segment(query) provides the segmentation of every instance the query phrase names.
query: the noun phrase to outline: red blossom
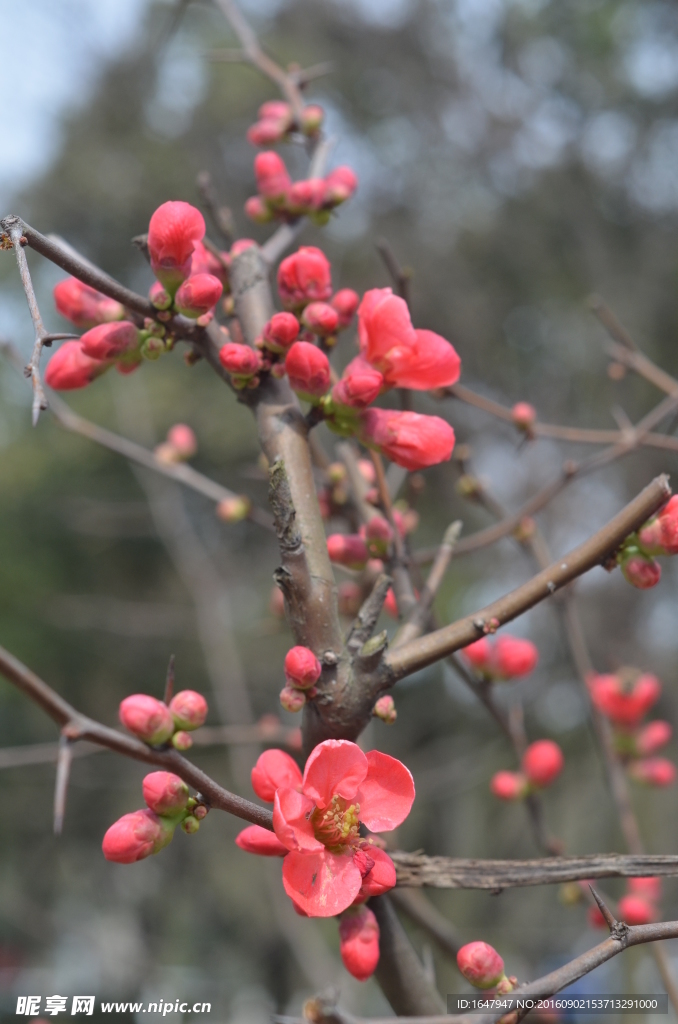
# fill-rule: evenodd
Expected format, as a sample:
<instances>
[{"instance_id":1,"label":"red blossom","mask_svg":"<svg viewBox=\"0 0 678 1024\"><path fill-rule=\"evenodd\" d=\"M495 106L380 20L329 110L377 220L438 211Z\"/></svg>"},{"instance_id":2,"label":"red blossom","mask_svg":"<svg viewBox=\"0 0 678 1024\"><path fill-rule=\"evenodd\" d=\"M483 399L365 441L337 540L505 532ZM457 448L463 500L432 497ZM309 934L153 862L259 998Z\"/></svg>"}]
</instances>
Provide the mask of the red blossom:
<instances>
[{"instance_id":1,"label":"red blossom","mask_svg":"<svg viewBox=\"0 0 678 1024\"><path fill-rule=\"evenodd\" d=\"M656 518L651 520L643 526L639 532L639 540L644 550L653 555L659 554L670 555L678 554L678 495L674 495L661 510Z\"/></svg>"},{"instance_id":2,"label":"red blossom","mask_svg":"<svg viewBox=\"0 0 678 1024\"><path fill-rule=\"evenodd\" d=\"M45 381L47 385L55 390L72 390L85 387L108 369L113 364L109 361L95 359L85 354L79 341L67 341L57 350L48 362L45 373Z\"/></svg>"},{"instance_id":3,"label":"red blossom","mask_svg":"<svg viewBox=\"0 0 678 1024\"><path fill-rule=\"evenodd\" d=\"M629 672L622 675L591 675L587 681L592 700L597 709L617 725L631 727L637 725L661 696L661 684L656 677L648 673L632 676Z\"/></svg>"},{"instance_id":4,"label":"red blossom","mask_svg":"<svg viewBox=\"0 0 678 1024\"><path fill-rule=\"evenodd\" d=\"M139 346L139 334L135 325L127 321L116 321L118 322L101 324L87 331L79 340L84 354L89 357L101 361L112 360L132 351Z\"/></svg>"},{"instance_id":5,"label":"red blossom","mask_svg":"<svg viewBox=\"0 0 678 1024\"><path fill-rule=\"evenodd\" d=\"M507 635L501 635L496 639L492 649L492 663L495 674L504 679L510 679L524 676L529 674L533 671L537 664L539 656L537 648L531 641Z\"/></svg>"},{"instance_id":6,"label":"red blossom","mask_svg":"<svg viewBox=\"0 0 678 1024\"><path fill-rule=\"evenodd\" d=\"M174 719L175 724L178 729L191 731L203 725L207 717L208 707L206 700L200 693L190 690L183 690L174 695L170 702L169 707Z\"/></svg>"},{"instance_id":7,"label":"red blossom","mask_svg":"<svg viewBox=\"0 0 678 1024\"><path fill-rule=\"evenodd\" d=\"M313 302L306 306L301 316L302 323L315 334L324 337L333 335L337 330L339 318L335 309L327 303L323 302Z\"/></svg>"},{"instance_id":8,"label":"red blossom","mask_svg":"<svg viewBox=\"0 0 678 1024\"><path fill-rule=\"evenodd\" d=\"M460 374L461 362L454 348L446 339L428 330L416 330L412 325L406 301L392 293L390 288L369 290L365 294L358 310L358 326L361 353L367 361L382 372L388 385L424 390L448 386L456 382Z\"/></svg>"},{"instance_id":9,"label":"red blossom","mask_svg":"<svg viewBox=\"0 0 678 1024\"><path fill-rule=\"evenodd\" d=\"M378 450L394 462L409 470L419 470L450 459L455 441L454 431L450 425L439 417L407 412L370 408L361 414L360 438L365 444Z\"/></svg>"},{"instance_id":10,"label":"red blossom","mask_svg":"<svg viewBox=\"0 0 678 1024\"><path fill-rule=\"evenodd\" d=\"M360 409L364 409L378 397L385 385L384 376L363 358L363 357L358 356L348 364L340 381L332 389L332 399L337 404Z\"/></svg>"},{"instance_id":11,"label":"red blossom","mask_svg":"<svg viewBox=\"0 0 678 1024\"><path fill-rule=\"evenodd\" d=\"M289 378L290 385L295 392L310 400L321 397L328 391L330 383L330 366L327 356L316 346L308 342L298 341L293 343L287 354L285 361L285 369Z\"/></svg>"},{"instance_id":12,"label":"red blossom","mask_svg":"<svg viewBox=\"0 0 678 1024\"><path fill-rule=\"evenodd\" d=\"M58 283L54 288L53 293L57 312L80 328L90 328L102 323L119 320L124 316L125 311L122 304L85 284L75 277L70 277Z\"/></svg>"},{"instance_id":13,"label":"red blossom","mask_svg":"<svg viewBox=\"0 0 678 1024\"><path fill-rule=\"evenodd\" d=\"M228 342L219 350L219 359L223 367L235 377L249 378L255 375L261 367L261 357L258 352L246 345Z\"/></svg>"},{"instance_id":14,"label":"red blossom","mask_svg":"<svg viewBox=\"0 0 678 1024\"><path fill-rule=\"evenodd\" d=\"M619 565L626 581L638 589L650 589L659 583L661 576L661 567L653 558L639 552L621 555Z\"/></svg>"},{"instance_id":15,"label":"red blossom","mask_svg":"<svg viewBox=\"0 0 678 1024\"><path fill-rule=\"evenodd\" d=\"M324 179L312 178L295 182L290 188L287 199L286 207L289 212L298 215L320 210L326 199L326 185Z\"/></svg>"},{"instance_id":16,"label":"red blossom","mask_svg":"<svg viewBox=\"0 0 678 1024\"><path fill-rule=\"evenodd\" d=\"M542 787L549 786L562 771L564 764L564 758L560 747L554 742L550 740L540 740L531 744L526 750L521 763L522 769L530 783L535 786Z\"/></svg>"},{"instance_id":17,"label":"red blossom","mask_svg":"<svg viewBox=\"0 0 678 1024\"><path fill-rule=\"evenodd\" d=\"M281 157L274 151L266 151L257 155L254 162L254 168L258 193L273 206L285 201L291 186L291 181L285 164Z\"/></svg>"},{"instance_id":18,"label":"red blossom","mask_svg":"<svg viewBox=\"0 0 678 1024\"><path fill-rule=\"evenodd\" d=\"M119 863L134 863L158 852L170 842L174 832L174 823L159 816L149 809L143 809L124 815L106 831L102 844L102 850L107 860Z\"/></svg>"},{"instance_id":19,"label":"red blossom","mask_svg":"<svg viewBox=\"0 0 678 1024\"><path fill-rule=\"evenodd\" d=\"M284 352L297 339L300 328L299 320L290 312L281 312L273 315L264 328L263 337L266 347L277 352Z\"/></svg>"},{"instance_id":20,"label":"red blossom","mask_svg":"<svg viewBox=\"0 0 678 1024\"><path fill-rule=\"evenodd\" d=\"M527 789L527 779L520 773L503 770L496 773L492 778L490 785L490 789L493 794L500 799L510 801L521 799L525 796Z\"/></svg>"},{"instance_id":21,"label":"red blossom","mask_svg":"<svg viewBox=\"0 0 678 1024\"><path fill-rule=\"evenodd\" d=\"M172 290L191 273L191 258L195 248L195 244L203 239L206 229L204 219L199 210L184 201L171 201L163 204L154 212L149 223L148 242L152 270L165 286Z\"/></svg>"},{"instance_id":22,"label":"red blossom","mask_svg":"<svg viewBox=\"0 0 678 1024\"><path fill-rule=\"evenodd\" d=\"M119 710L120 722L132 733L151 745L157 745L166 742L171 736L174 731L174 721L168 706L150 695L142 694L135 694L126 698L121 702Z\"/></svg>"},{"instance_id":23,"label":"red blossom","mask_svg":"<svg viewBox=\"0 0 678 1024\"><path fill-rule=\"evenodd\" d=\"M330 300L330 304L337 312L339 316L339 330L347 328L355 314L361 299L356 291L348 288L339 290Z\"/></svg>"},{"instance_id":24,"label":"red blossom","mask_svg":"<svg viewBox=\"0 0 678 1024\"><path fill-rule=\"evenodd\" d=\"M631 762L629 773L635 780L652 786L665 787L674 783L676 776L676 766L666 758L651 757Z\"/></svg>"},{"instance_id":25,"label":"red blossom","mask_svg":"<svg viewBox=\"0 0 678 1024\"><path fill-rule=\"evenodd\" d=\"M240 832L235 840L236 845L244 851L262 856L275 856L284 857L289 850L279 841L274 832L257 825L251 825Z\"/></svg>"},{"instance_id":26,"label":"red blossom","mask_svg":"<svg viewBox=\"0 0 678 1024\"><path fill-rule=\"evenodd\" d=\"M635 745L638 753L644 756L650 755L654 753L669 742L672 736L672 727L669 722L662 720L656 720L649 723L639 732L635 738Z\"/></svg>"},{"instance_id":27,"label":"red blossom","mask_svg":"<svg viewBox=\"0 0 678 1024\"><path fill-rule=\"evenodd\" d=\"M333 534L327 537L327 549L331 561L351 569L363 569L370 557L365 541L360 535Z\"/></svg>"},{"instance_id":28,"label":"red blossom","mask_svg":"<svg viewBox=\"0 0 678 1024\"><path fill-rule=\"evenodd\" d=\"M365 981L373 974L379 961L380 952L379 947L379 927L374 913L366 907L348 909L342 916L339 923L340 949L342 961L347 971L359 981Z\"/></svg>"},{"instance_id":29,"label":"red blossom","mask_svg":"<svg viewBox=\"0 0 678 1024\"><path fill-rule=\"evenodd\" d=\"M211 274L202 273L200 274L193 274L182 283L175 296L175 305L178 311L184 315L192 318L196 318L205 314L215 306L223 292L223 286L220 280Z\"/></svg>"},{"instance_id":30,"label":"red blossom","mask_svg":"<svg viewBox=\"0 0 678 1024\"><path fill-rule=\"evenodd\" d=\"M661 898L662 886L662 882L661 878L654 876L628 878L627 885L629 891L635 894L644 896L650 902L657 903Z\"/></svg>"},{"instance_id":31,"label":"red blossom","mask_svg":"<svg viewBox=\"0 0 678 1024\"><path fill-rule=\"evenodd\" d=\"M341 165L329 173L325 178L325 184L326 196L328 203L335 205L339 205L351 197L355 192L358 185L358 181L357 177L351 168L346 165Z\"/></svg>"},{"instance_id":32,"label":"red blossom","mask_svg":"<svg viewBox=\"0 0 678 1024\"><path fill-rule=\"evenodd\" d=\"M286 679L291 685L300 689L308 689L314 686L320 676L322 669L321 664L311 650L303 646L295 646L288 651L285 657L284 667Z\"/></svg>"},{"instance_id":33,"label":"red blossom","mask_svg":"<svg viewBox=\"0 0 678 1024\"><path fill-rule=\"evenodd\" d=\"M649 924L657 919L657 912L647 900L638 895L632 894L626 894L619 900L617 918L629 925L638 925Z\"/></svg>"},{"instance_id":34,"label":"red blossom","mask_svg":"<svg viewBox=\"0 0 678 1024\"><path fill-rule=\"evenodd\" d=\"M158 771L148 774L143 781L143 791L144 799L148 807L158 815L175 816L186 810L189 797L188 786L180 777L172 773L164 771Z\"/></svg>"},{"instance_id":35,"label":"red blossom","mask_svg":"<svg viewBox=\"0 0 678 1024\"><path fill-rule=\"evenodd\" d=\"M518 402L513 406L512 413L513 423L520 429L526 432L530 432L537 420L537 415L536 411L532 405L526 402Z\"/></svg>"},{"instance_id":36,"label":"red blossom","mask_svg":"<svg viewBox=\"0 0 678 1024\"><path fill-rule=\"evenodd\" d=\"M292 788L300 786L302 781L302 774L300 768L290 755L280 749L270 749L261 754L251 772L251 780L254 791L261 799L267 802L273 802L276 789L281 786Z\"/></svg>"},{"instance_id":37,"label":"red blossom","mask_svg":"<svg viewBox=\"0 0 678 1024\"><path fill-rule=\"evenodd\" d=\"M463 976L474 986L481 989L487 989L495 987L504 977L504 961L495 949L487 943L480 941L476 941L464 945L457 954L457 964Z\"/></svg>"},{"instance_id":38,"label":"red blossom","mask_svg":"<svg viewBox=\"0 0 678 1024\"><path fill-rule=\"evenodd\" d=\"M321 250L315 247L301 247L298 251L285 258L279 265L277 279L279 293L284 306L290 309L300 308L313 301L326 301L331 296L331 268L329 262Z\"/></svg>"}]
</instances>

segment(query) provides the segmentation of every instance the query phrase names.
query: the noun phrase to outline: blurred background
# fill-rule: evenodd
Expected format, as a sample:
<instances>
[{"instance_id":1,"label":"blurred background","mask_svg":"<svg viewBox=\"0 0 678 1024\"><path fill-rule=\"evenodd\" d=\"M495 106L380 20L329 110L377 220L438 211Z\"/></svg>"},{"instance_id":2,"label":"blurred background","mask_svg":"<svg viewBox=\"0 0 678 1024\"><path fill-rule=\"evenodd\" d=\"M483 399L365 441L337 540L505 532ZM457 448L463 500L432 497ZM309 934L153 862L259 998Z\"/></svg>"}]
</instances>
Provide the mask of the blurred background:
<instances>
[{"instance_id":1,"label":"blurred background","mask_svg":"<svg viewBox=\"0 0 678 1024\"><path fill-rule=\"evenodd\" d=\"M635 422L657 402L660 394L635 376L609 377L602 330L586 307L591 292L601 293L648 355L678 374L678 9L671 3L611 0L249 0L242 6L277 59L306 66L330 60L334 70L311 84L307 96L325 107L335 163L350 163L359 174L359 192L326 229L306 228L302 242L322 246L332 261L334 286L362 290L391 283L374 244L383 237L411 271L414 322L449 337L462 356L462 383L508 405L527 399L545 421L613 429L620 409ZM123 459L63 430L47 412L32 430L27 382L5 362L0 368L0 641L83 711L113 726L122 697L140 691L161 695L169 654L176 654L177 684L207 694L211 724L241 724L275 712L289 634L268 609L277 551L271 535L253 524L223 525L208 500L132 470ZM210 1020L263 1024L273 1011L298 1013L304 997L334 983L346 1009L365 1014L389 1012L375 981L360 985L341 969L336 922L297 919L280 886L279 863L248 856L233 846L239 822L215 812L193 838L180 834L163 854L131 867L105 863L100 838L113 819L141 805L142 766L100 752L74 762L64 835L51 835L52 763L1 768L0 1008L13 1018L17 994L91 994L110 999L206 999L214 1003ZM143 293L151 273L130 239L146 229L151 211L170 198L201 204L195 177L207 169L241 236L267 237L241 213L255 186L246 129L274 88L249 66L210 60L210 50L236 45L224 18L209 4L115 0L0 0L6 46L0 63L1 205L44 233L57 232L101 267ZM397 724L371 726L365 741L405 760L416 778L418 801L396 840L401 849L468 857L539 856L521 806L498 804L487 788L494 770L516 767L513 752L491 718L445 666L434 666L396 687ZM264 504L265 484L249 414L202 362L189 369L178 351L127 379L110 374L67 402L84 416L152 446L175 421L191 424L199 439L195 468ZM543 604L509 629L536 641L542 658L534 675L506 690L524 699L529 738L553 737L566 751L566 771L544 798L548 829L573 853L625 850L555 607ZM595 570L577 585L587 637L600 672L628 663L656 673L665 684L657 714L676 723L678 668L678 565L664 559L662 584L647 594L634 591L616 574ZM587 925L585 905L563 906L556 886L503 892L431 892L431 898L467 940L491 941L521 980L536 977L601 940ZM416 408L446 416L470 451L470 467L510 511L558 474L564 458L585 456L592 450L547 440L522 445L513 428L456 401L416 397ZM558 555L597 529L659 471L673 471L677 456L645 449L569 486L538 519ZM441 622L469 612L528 578L534 567L511 540L453 562L435 606ZM468 534L492 519L454 489L460 468L450 464L426 472L414 545L431 546L455 518ZM54 741L53 723L0 680L0 746ZM12 253L0 254L0 333L27 355L33 333ZM633 793L648 851L675 852L676 788ZM661 991L653 960L638 947L588 978L589 991ZM253 749L220 746L195 751L195 760L222 783L248 796ZM51 330L69 330L53 309L51 290L63 272L29 252L44 319ZM454 966L432 951L441 992L465 988ZM678 885L665 883L662 917L678 918ZM299 153L287 146L284 155L298 177L305 171ZM418 950L428 959L426 936L407 924ZM353 341L344 334L337 360L349 360ZM618 897L624 886L611 880L604 890ZM678 947L667 944L676 974Z\"/></svg>"}]
</instances>

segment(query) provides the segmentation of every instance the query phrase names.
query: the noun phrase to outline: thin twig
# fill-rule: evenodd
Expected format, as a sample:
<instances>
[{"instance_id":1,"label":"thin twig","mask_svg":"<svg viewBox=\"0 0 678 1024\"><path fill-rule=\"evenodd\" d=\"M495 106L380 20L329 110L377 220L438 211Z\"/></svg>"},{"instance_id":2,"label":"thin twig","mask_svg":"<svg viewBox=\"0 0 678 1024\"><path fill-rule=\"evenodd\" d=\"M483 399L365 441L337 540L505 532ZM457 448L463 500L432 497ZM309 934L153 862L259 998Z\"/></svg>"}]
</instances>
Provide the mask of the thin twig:
<instances>
[{"instance_id":1,"label":"thin twig","mask_svg":"<svg viewBox=\"0 0 678 1024\"><path fill-rule=\"evenodd\" d=\"M30 378L33 391L32 414L32 423L36 425L41 411L46 409L48 405L40 374L40 357L48 335L43 323L23 247L26 243L22 223L16 218L6 218L1 224L10 236L16 259L22 284L28 305L34 330L34 343L31 358L24 370L24 375Z\"/></svg>"},{"instance_id":2,"label":"thin twig","mask_svg":"<svg viewBox=\"0 0 678 1024\"><path fill-rule=\"evenodd\" d=\"M462 527L461 521L457 520L447 528L424 586L415 607L411 610L407 619L396 635L392 646L403 644L420 636L425 629L433 602L452 558Z\"/></svg>"},{"instance_id":3,"label":"thin twig","mask_svg":"<svg viewBox=\"0 0 678 1024\"><path fill-rule=\"evenodd\" d=\"M53 816L53 828L55 836L61 835L63 826L73 752L72 740L63 732L58 747Z\"/></svg>"}]
</instances>

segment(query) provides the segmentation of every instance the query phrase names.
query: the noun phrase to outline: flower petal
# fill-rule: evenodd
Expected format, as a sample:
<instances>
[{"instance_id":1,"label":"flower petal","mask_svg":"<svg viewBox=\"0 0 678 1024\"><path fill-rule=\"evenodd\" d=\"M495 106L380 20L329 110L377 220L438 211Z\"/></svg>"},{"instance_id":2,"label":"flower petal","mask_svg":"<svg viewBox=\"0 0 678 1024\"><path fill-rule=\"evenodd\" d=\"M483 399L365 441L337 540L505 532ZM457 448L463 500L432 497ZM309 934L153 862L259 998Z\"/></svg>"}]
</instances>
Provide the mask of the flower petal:
<instances>
[{"instance_id":1,"label":"flower petal","mask_svg":"<svg viewBox=\"0 0 678 1024\"><path fill-rule=\"evenodd\" d=\"M251 777L252 785L255 792L260 798L268 802L273 802L276 789L281 788L296 788L300 786L302 777L300 768L289 754L279 749L268 749L261 754L252 770Z\"/></svg>"},{"instance_id":2,"label":"flower petal","mask_svg":"<svg viewBox=\"0 0 678 1024\"><path fill-rule=\"evenodd\" d=\"M287 848L282 844L274 833L267 829L257 825L251 825L240 832L235 840L236 845L244 851L263 856L285 856L288 852Z\"/></svg>"},{"instance_id":3,"label":"flower petal","mask_svg":"<svg viewBox=\"0 0 678 1024\"><path fill-rule=\"evenodd\" d=\"M370 847L368 852L374 863L372 869L363 877L360 892L356 902L362 902L369 897L383 894L393 888L396 883L396 870L393 861L386 852L377 847Z\"/></svg>"},{"instance_id":4,"label":"flower petal","mask_svg":"<svg viewBox=\"0 0 678 1024\"><path fill-rule=\"evenodd\" d=\"M399 760L378 751L367 752L366 758L369 766L367 776L360 786L357 796L360 807L359 818L372 832L389 831L397 827L409 814L415 795L414 781L410 772Z\"/></svg>"},{"instance_id":5,"label":"flower petal","mask_svg":"<svg viewBox=\"0 0 678 1024\"><path fill-rule=\"evenodd\" d=\"M396 347L386 355L384 374L388 384L422 390L448 386L455 383L459 378L461 366L461 360L451 343L441 336L431 331L419 329L414 332L417 340L413 347Z\"/></svg>"},{"instance_id":6,"label":"flower petal","mask_svg":"<svg viewBox=\"0 0 678 1024\"><path fill-rule=\"evenodd\" d=\"M322 852L314 853L290 852L283 862L282 877L285 890L297 907L303 910L311 917L329 917L337 915L350 906L359 892L361 884L361 875L350 853L334 854L323 848Z\"/></svg>"},{"instance_id":7,"label":"flower petal","mask_svg":"<svg viewBox=\"0 0 678 1024\"><path fill-rule=\"evenodd\" d=\"M315 838L312 825L309 819L314 807L313 801L295 789L277 789L275 796L273 814L273 823L276 835L282 844L289 850L299 850L314 851L324 849L323 844Z\"/></svg>"},{"instance_id":8,"label":"flower petal","mask_svg":"<svg viewBox=\"0 0 678 1024\"><path fill-rule=\"evenodd\" d=\"M416 334L412 325L408 307L403 299L392 294L390 289L380 289L380 298L376 301L367 299L371 292L367 292L359 311L359 328L360 344L362 355L380 370L381 362L395 346L415 350L417 342Z\"/></svg>"},{"instance_id":9,"label":"flower petal","mask_svg":"<svg viewBox=\"0 0 678 1024\"><path fill-rule=\"evenodd\" d=\"M306 763L302 785L303 792L314 801L319 808L324 809L336 794L349 800L354 797L358 788L367 775L368 765L365 755L355 743L347 740L335 740L331 739L322 742L312 751Z\"/></svg>"}]
</instances>

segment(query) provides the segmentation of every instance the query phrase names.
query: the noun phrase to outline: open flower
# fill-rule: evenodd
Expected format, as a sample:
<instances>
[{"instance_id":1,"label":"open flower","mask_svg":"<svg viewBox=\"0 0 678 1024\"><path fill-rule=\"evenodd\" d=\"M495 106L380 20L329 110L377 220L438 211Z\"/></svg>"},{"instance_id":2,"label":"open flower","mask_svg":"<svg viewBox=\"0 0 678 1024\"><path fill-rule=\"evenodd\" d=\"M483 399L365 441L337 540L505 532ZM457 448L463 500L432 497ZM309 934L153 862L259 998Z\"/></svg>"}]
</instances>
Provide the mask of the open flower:
<instances>
[{"instance_id":1,"label":"open flower","mask_svg":"<svg viewBox=\"0 0 678 1024\"><path fill-rule=\"evenodd\" d=\"M401 762L376 750L364 754L356 744L347 740L327 740L317 746L308 758L303 775L291 757L281 750L270 750L261 755L252 773L253 788L262 799L274 802L273 823L277 839L287 851L283 863L283 885L296 907L309 916L320 917L335 916L353 904L387 891L395 885L395 868L387 853L360 837L359 826L361 822L372 831L391 831L408 816L414 799L414 785L411 774ZM239 843L243 848L271 856L271 837L261 837L261 850L257 849L257 836L249 828Z\"/></svg>"}]
</instances>

